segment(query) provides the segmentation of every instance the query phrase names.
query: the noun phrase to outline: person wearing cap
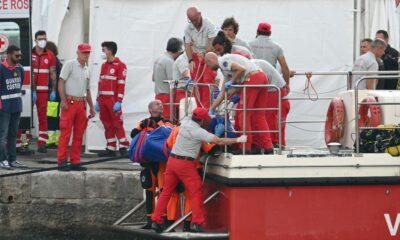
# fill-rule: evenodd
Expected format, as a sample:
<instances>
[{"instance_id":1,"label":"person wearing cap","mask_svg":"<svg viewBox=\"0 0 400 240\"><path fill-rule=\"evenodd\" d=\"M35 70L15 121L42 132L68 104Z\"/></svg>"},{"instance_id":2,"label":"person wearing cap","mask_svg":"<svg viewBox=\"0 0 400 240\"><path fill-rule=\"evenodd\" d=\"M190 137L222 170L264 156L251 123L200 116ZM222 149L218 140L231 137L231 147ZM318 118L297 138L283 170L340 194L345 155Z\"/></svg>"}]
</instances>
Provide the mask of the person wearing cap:
<instances>
[{"instance_id":1,"label":"person wearing cap","mask_svg":"<svg viewBox=\"0 0 400 240\"><path fill-rule=\"evenodd\" d=\"M206 130L211 120L206 108L196 108L191 117L187 117L183 119L180 128L176 141L173 147L167 163L166 171L164 177L164 187L158 200L154 214L152 216L153 223L152 228L157 232L163 232L163 215L165 214L170 197L175 190L178 183L182 182L185 187L189 192L192 203L192 224L191 231L196 232L200 232L204 231L202 227L205 222L203 204L202 183L194 161L198 158L201 146L203 142L212 143L219 145L239 143L243 143L247 141L247 136L243 135L238 138L220 138L210 133Z\"/></svg>"},{"instance_id":2,"label":"person wearing cap","mask_svg":"<svg viewBox=\"0 0 400 240\"><path fill-rule=\"evenodd\" d=\"M181 39L175 38L169 38L167 45L166 52L164 53L155 60L153 67L153 75L152 79L154 83L155 99L159 100L163 103L164 111L163 116L167 119L173 120L175 117L176 108L173 107L173 116L171 119L170 112L170 85L164 80L180 80L173 77L173 66L175 61L183 52L183 43ZM186 96L184 90L178 89L173 93L173 103L180 103L178 102Z\"/></svg>"},{"instance_id":3,"label":"person wearing cap","mask_svg":"<svg viewBox=\"0 0 400 240\"><path fill-rule=\"evenodd\" d=\"M211 68L215 70L221 69L225 79L221 92L213 104L210 109L210 114L215 114L215 109L224 98L224 91L230 91L232 85L264 85L268 84L268 79L264 72L255 64L248 59L238 54L226 54L219 58L215 53L211 52L206 54L205 60L207 65ZM245 146L246 154L273 154L273 149L270 134L269 132L262 132L270 130L269 129L265 116L265 110L246 111L246 124L245 129L248 134L248 140ZM267 107L268 95L267 87L250 87L246 89L246 108L251 109L263 109ZM244 102L243 89L239 89L240 93L240 99L238 108L242 108ZM244 130L244 126L243 118L240 118L238 124L239 130ZM257 133L249 133L254 130L259 132ZM240 114L241 110L236 112Z\"/></svg>"},{"instance_id":4,"label":"person wearing cap","mask_svg":"<svg viewBox=\"0 0 400 240\"><path fill-rule=\"evenodd\" d=\"M195 83L215 84L216 72L209 68L207 66L204 61L204 55L208 52L212 51L212 41L216 34L216 29L209 19L202 17L202 15L198 8L194 7L189 7L187 10L187 17L189 22L184 31L185 35L185 49L191 72L191 76ZM209 108L210 104L210 89L206 86L197 86L194 93L197 105ZM192 82L188 79L188 83Z\"/></svg>"},{"instance_id":5,"label":"person wearing cap","mask_svg":"<svg viewBox=\"0 0 400 240\"><path fill-rule=\"evenodd\" d=\"M254 54L256 59L262 59L267 61L276 68L278 63L280 65L283 77L286 83L286 86L289 87L289 81L291 73L285 58L284 53L280 45L272 40L270 37L271 35L271 24L264 22L262 22L258 25L256 39L249 42L251 50Z\"/></svg>"},{"instance_id":6,"label":"person wearing cap","mask_svg":"<svg viewBox=\"0 0 400 240\"><path fill-rule=\"evenodd\" d=\"M59 88L58 88L61 100L61 105L60 134L57 158L59 171L84 171L87 169L81 166L80 161L83 135L87 126L88 120L86 110L86 102L89 106L90 118L95 117L95 111L91 95L90 86L90 79L89 70L87 66L87 62L89 58L91 50L91 45L84 43L77 46L77 59L67 61L62 68L60 75ZM73 130L73 136L70 157L70 165L68 162L68 148L72 132Z\"/></svg>"},{"instance_id":7,"label":"person wearing cap","mask_svg":"<svg viewBox=\"0 0 400 240\"><path fill-rule=\"evenodd\" d=\"M126 156L129 145L129 142L126 137L123 125L122 110L121 106L124 96L127 70L126 65L119 58L115 56L117 52L117 44L112 41L106 41L101 44L102 48L101 58L106 60L102 65L98 85L98 92L96 101L95 110L100 113L100 119L103 124L105 132L105 136L107 144L105 151L98 154L101 157L109 157L116 156L117 140L119 144L119 151L121 156Z\"/></svg>"}]
</instances>

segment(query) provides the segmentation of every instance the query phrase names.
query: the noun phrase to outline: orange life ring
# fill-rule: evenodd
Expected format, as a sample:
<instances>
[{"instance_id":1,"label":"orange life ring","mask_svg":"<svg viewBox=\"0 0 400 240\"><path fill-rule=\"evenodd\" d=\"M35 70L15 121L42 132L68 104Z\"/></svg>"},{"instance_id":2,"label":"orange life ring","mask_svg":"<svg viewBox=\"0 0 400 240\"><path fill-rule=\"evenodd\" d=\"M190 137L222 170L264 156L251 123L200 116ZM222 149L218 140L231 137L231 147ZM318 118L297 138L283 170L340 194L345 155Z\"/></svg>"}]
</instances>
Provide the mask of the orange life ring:
<instances>
[{"instance_id":1,"label":"orange life ring","mask_svg":"<svg viewBox=\"0 0 400 240\"><path fill-rule=\"evenodd\" d=\"M359 115L359 119L358 121L359 127L376 127L381 124L381 113L380 106L373 103L377 103L377 102L375 98L371 96L368 96L362 100L363 104L359 106L358 115ZM364 103L369 103L367 104Z\"/></svg>"},{"instance_id":2,"label":"orange life ring","mask_svg":"<svg viewBox=\"0 0 400 240\"><path fill-rule=\"evenodd\" d=\"M343 136L344 134L345 123L344 125L345 118L345 108L343 100L337 97L331 100L327 113L327 118L325 124L325 140L326 144L328 144L332 142L339 142Z\"/></svg>"}]
</instances>

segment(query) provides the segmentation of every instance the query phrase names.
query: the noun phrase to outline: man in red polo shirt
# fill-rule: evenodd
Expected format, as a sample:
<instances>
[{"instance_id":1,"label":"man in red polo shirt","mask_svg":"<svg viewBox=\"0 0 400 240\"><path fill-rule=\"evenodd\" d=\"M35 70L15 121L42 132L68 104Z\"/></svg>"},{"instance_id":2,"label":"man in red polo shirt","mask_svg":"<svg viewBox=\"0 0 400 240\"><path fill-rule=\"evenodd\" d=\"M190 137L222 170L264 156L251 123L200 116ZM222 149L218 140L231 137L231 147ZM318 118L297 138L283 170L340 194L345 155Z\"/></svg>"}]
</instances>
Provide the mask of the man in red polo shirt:
<instances>
[{"instance_id":1,"label":"man in red polo shirt","mask_svg":"<svg viewBox=\"0 0 400 240\"><path fill-rule=\"evenodd\" d=\"M56 59L54 55L50 50L46 49L47 39L45 31L40 30L35 33L35 39L36 45L32 52L32 66L33 70L32 87L32 99L33 103L37 105L38 120L39 124L38 152L45 153L47 152L46 144L48 139L47 118L47 104L49 97L49 91L51 90L50 96L50 100L54 101L56 97ZM51 84L52 88L50 90L49 87L49 77L51 80Z\"/></svg>"}]
</instances>

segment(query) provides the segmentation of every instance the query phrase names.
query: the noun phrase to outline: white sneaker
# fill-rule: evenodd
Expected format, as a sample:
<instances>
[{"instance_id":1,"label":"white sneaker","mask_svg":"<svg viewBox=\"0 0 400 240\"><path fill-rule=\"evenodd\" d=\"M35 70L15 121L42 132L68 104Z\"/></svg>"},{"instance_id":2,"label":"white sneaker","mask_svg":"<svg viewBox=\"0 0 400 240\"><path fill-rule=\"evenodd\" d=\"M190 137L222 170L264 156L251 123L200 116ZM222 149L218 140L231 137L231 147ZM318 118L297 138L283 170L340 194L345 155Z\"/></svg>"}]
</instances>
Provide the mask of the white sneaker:
<instances>
[{"instance_id":1,"label":"white sneaker","mask_svg":"<svg viewBox=\"0 0 400 240\"><path fill-rule=\"evenodd\" d=\"M11 168L7 160L3 160L5 161L0 162L0 167L4 169L11 169Z\"/></svg>"}]
</instances>

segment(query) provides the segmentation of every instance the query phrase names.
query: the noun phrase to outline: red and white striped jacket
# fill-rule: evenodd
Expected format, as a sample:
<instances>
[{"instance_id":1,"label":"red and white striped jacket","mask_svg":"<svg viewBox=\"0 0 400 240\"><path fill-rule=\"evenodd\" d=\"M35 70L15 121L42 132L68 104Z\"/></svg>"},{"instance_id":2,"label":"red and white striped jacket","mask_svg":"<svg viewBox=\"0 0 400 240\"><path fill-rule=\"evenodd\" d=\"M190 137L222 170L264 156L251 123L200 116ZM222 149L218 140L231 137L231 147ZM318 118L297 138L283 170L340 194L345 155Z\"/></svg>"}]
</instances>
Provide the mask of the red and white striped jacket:
<instances>
[{"instance_id":1,"label":"red and white striped jacket","mask_svg":"<svg viewBox=\"0 0 400 240\"><path fill-rule=\"evenodd\" d=\"M33 85L33 89L38 91L36 92L48 92L49 90L49 82L50 68L56 66L56 59L54 53L51 51L46 49L40 54L37 53L36 48L34 48L32 52L32 57L33 79L34 77Z\"/></svg>"},{"instance_id":2,"label":"red and white striped jacket","mask_svg":"<svg viewBox=\"0 0 400 240\"><path fill-rule=\"evenodd\" d=\"M126 65L118 58L116 58L111 62L106 62L102 64L99 82L98 85L98 96L114 96L114 101L122 102L124 95L125 87L125 83L127 71Z\"/></svg>"}]
</instances>

